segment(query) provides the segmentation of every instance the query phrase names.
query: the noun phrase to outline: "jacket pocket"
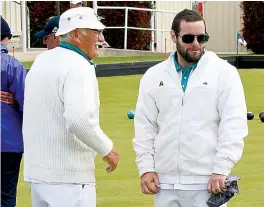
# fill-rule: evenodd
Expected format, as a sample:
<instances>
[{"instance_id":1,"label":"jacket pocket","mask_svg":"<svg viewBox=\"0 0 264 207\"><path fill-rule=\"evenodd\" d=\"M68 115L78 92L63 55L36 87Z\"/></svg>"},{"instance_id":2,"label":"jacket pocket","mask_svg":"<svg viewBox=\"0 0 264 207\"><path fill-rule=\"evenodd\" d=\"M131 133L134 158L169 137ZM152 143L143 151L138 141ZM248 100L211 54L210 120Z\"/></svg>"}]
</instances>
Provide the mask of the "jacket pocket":
<instances>
[{"instance_id":1,"label":"jacket pocket","mask_svg":"<svg viewBox=\"0 0 264 207\"><path fill-rule=\"evenodd\" d=\"M183 94L178 88L169 86L163 86L165 87L160 87L153 90L151 95L155 101L157 107L159 111L159 117L157 121L161 123L158 124L163 124L165 120L171 120L171 117L178 117L179 115L179 111L181 106L181 102Z\"/></svg>"},{"instance_id":2,"label":"jacket pocket","mask_svg":"<svg viewBox=\"0 0 264 207\"><path fill-rule=\"evenodd\" d=\"M198 86L198 87L192 89L185 98L185 105L188 110L186 113L187 113L190 120L196 120L194 121L205 120L214 120L218 118L218 112L217 107L218 99L216 90L206 87L202 86Z\"/></svg>"},{"instance_id":3,"label":"jacket pocket","mask_svg":"<svg viewBox=\"0 0 264 207\"><path fill-rule=\"evenodd\" d=\"M179 152L178 149L180 148L178 147L179 141L178 143L179 135L179 128L177 127L173 127L173 125L172 124L162 130L161 130L157 136L154 141L154 152L155 168L157 173L165 174L169 173L171 174L177 173L177 169Z\"/></svg>"},{"instance_id":4,"label":"jacket pocket","mask_svg":"<svg viewBox=\"0 0 264 207\"><path fill-rule=\"evenodd\" d=\"M180 144L181 152L181 156L180 160L181 172L186 175L210 175L212 172L213 163L216 152L217 142L217 131L218 129L217 124L210 122L204 121L194 121L189 123L188 127L185 127L185 131L187 131L189 127L192 128L193 133L186 136L181 140L181 146Z\"/></svg>"}]
</instances>

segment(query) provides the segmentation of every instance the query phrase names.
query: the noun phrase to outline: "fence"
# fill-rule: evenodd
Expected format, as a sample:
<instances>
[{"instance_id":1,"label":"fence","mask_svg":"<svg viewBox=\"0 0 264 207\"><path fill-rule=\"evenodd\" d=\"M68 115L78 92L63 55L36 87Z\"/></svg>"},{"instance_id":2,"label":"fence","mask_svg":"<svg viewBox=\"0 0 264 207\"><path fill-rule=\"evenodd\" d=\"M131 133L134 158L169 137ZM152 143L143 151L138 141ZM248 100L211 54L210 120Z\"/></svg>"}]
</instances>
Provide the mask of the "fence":
<instances>
[{"instance_id":1,"label":"fence","mask_svg":"<svg viewBox=\"0 0 264 207\"><path fill-rule=\"evenodd\" d=\"M164 24L162 24L162 28L155 28L155 21L154 23L155 14L153 13L159 12L161 13L164 19L165 19L165 14L168 13L172 14L176 14L179 12L175 11L160 10L143 8L129 7L121 7L101 6L96 6L98 5L94 6L95 11L97 14L98 9L118 9L125 10L125 22L124 26L120 26L116 27L112 26L106 26L106 29L124 29L124 50L128 49L127 48L127 33L128 29L141 30L151 31L152 32L151 51L153 51L155 50L154 43L155 42L154 39L155 32L161 32L161 52L165 52L166 48L164 34L165 32L169 32L170 30L164 28ZM147 11L152 13L151 20L151 28L131 27L128 26L128 12L129 10L140 11Z\"/></svg>"}]
</instances>

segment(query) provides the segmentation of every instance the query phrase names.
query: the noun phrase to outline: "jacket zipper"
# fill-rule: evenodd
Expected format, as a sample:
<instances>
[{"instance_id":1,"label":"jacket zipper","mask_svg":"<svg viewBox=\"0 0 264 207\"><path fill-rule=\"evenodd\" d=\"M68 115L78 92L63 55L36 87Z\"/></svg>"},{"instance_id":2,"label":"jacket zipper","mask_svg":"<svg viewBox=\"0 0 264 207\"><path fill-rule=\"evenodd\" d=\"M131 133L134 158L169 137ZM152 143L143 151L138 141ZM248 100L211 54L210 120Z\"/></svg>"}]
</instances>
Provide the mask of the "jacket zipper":
<instances>
[{"instance_id":1,"label":"jacket zipper","mask_svg":"<svg viewBox=\"0 0 264 207\"><path fill-rule=\"evenodd\" d=\"M182 127L183 113L184 102L185 92L184 93L182 99L182 110L181 115L180 130L180 134L178 144L178 161L177 165L179 176L179 184L181 184L180 178L181 176L179 175L181 175L179 166L180 158L180 140L182 133Z\"/></svg>"}]
</instances>

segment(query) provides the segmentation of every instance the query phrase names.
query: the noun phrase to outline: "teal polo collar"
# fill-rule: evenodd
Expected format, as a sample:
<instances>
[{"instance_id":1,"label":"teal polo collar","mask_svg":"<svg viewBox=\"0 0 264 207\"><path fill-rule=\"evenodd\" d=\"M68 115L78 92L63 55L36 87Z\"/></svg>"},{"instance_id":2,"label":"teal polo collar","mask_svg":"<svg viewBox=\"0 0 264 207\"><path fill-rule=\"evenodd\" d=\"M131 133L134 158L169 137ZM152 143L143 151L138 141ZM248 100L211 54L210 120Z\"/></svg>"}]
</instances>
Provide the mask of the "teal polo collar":
<instances>
[{"instance_id":1,"label":"teal polo collar","mask_svg":"<svg viewBox=\"0 0 264 207\"><path fill-rule=\"evenodd\" d=\"M177 52L175 51L173 55L173 59L176 70L178 73L178 71L191 70L195 69L197 66L198 62L197 62L185 69L181 67L178 63L177 58Z\"/></svg>"},{"instance_id":2,"label":"teal polo collar","mask_svg":"<svg viewBox=\"0 0 264 207\"><path fill-rule=\"evenodd\" d=\"M85 58L91 65L95 65L85 53L75 46L67 42L61 41L59 45L60 47L68 49L73 51L79 54Z\"/></svg>"}]
</instances>

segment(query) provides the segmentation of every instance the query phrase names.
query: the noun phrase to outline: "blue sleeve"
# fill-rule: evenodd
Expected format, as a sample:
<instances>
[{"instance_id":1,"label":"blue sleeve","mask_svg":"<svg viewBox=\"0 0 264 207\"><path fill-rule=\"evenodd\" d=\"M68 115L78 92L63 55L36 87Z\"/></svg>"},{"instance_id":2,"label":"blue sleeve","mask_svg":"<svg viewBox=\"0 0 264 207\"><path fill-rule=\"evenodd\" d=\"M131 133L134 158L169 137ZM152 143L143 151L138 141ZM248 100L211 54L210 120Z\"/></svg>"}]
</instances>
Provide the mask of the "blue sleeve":
<instances>
[{"instance_id":1,"label":"blue sleeve","mask_svg":"<svg viewBox=\"0 0 264 207\"><path fill-rule=\"evenodd\" d=\"M25 68L24 65L17 61L13 64L9 64L8 69L8 80L10 84L9 90L13 95L16 102L18 103L19 107L20 110L23 111L24 97L25 80L26 76L27 73Z\"/></svg>"}]
</instances>

